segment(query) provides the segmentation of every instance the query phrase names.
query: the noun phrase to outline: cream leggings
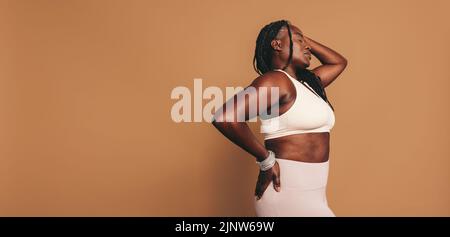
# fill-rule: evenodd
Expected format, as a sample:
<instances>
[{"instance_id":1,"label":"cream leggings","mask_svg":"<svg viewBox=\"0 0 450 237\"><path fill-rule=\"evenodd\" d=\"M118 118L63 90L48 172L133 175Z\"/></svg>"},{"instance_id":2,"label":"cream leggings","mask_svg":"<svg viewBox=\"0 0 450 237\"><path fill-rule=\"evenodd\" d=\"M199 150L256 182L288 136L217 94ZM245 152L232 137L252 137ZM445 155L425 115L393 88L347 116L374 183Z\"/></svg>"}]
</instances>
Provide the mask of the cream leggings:
<instances>
[{"instance_id":1,"label":"cream leggings","mask_svg":"<svg viewBox=\"0 0 450 237\"><path fill-rule=\"evenodd\" d=\"M315 163L302 162L277 158L280 168L280 176L281 188L280 192L276 192L272 183L268 186L260 200L255 199L254 204L257 217L282 217L295 216L299 217L303 216L308 217L334 217L335 215L328 206L326 195L326 188L328 176L329 162Z\"/></svg>"}]
</instances>

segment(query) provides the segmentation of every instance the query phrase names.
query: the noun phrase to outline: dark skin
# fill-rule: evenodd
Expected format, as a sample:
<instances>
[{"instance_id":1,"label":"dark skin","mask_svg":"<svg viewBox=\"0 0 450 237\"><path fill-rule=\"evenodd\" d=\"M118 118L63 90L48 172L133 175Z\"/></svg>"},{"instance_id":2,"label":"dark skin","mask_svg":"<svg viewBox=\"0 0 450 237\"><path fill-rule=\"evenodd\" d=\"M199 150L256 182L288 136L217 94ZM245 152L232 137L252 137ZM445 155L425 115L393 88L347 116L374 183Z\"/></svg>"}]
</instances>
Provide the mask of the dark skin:
<instances>
[{"instance_id":1,"label":"dark skin","mask_svg":"<svg viewBox=\"0 0 450 237\"><path fill-rule=\"evenodd\" d=\"M268 150L272 150L277 158L314 163L326 162L329 158L330 136L329 132L297 134L268 140L262 145L249 128L246 122L237 122L238 115L244 114L246 121L260 114L259 108L255 113L249 112L249 104L255 103L259 104L258 98L265 98L271 102L270 87L279 87L279 96L274 104L268 104L266 109L270 111L271 107L278 103L280 116L291 108L297 97L295 88L291 81L282 72L270 71L258 77L241 93L248 92L247 88L252 87L256 88L256 92L248 94L244 102L237 102L237 93L234 97L234 102L230 100L226 102L223 107L224 112L215 114L216 120L225 122L215 122L211 123L224 135L234 143L255 157L257 161L262 161L269 155ZM300 68L307 68L310 64L312 54L323 64L312 70L320 79L324 88L331 84L342 72L347 64L347 60L337 52L305 36L298 27L291 25L293 48L292 59L285 71L294 78L296 78L295 71ZM283 26L271 44L273 51L272 68L283 68L288 62L290 42L287 28ZM255 195L259 200L272 181L275 190L279 192L281 189L279 164L275 163L273 167L266 171L260 171L255 190ZM233 105L235 113L226 110L225 104ZM259 90L263 87L270 88L266 90Z\"/></svg>"}]
</instances>

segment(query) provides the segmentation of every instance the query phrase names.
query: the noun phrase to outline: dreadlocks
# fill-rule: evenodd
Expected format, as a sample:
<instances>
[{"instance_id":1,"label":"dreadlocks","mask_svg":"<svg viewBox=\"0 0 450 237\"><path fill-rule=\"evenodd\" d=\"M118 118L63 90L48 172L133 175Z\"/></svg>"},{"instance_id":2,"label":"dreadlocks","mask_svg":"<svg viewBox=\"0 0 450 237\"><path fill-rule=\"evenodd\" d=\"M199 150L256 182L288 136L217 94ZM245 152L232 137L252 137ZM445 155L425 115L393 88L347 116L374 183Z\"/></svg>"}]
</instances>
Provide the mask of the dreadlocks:
<instances>
[{"instance_id":1,"label":"dreadlocks","mask_svg":"<svg viewBox=\"0 0 450 237\"><path fill-rule=\"evenodd\" d=\"M286 27L288 31L290 43L290 48L288 60L286 64L283 68L283 70L288 67L292 60L293 48L292 35L290 27L290 22L286 20L280 20L271 23L263 27L260 32L257 38L256 42L255 53L253 61L253 66L255 71L260 75L261 75L274 69L271 64L272 61L273 51L271 44L272 40L277 36L279 32L282 27ZM296 75L300 82L304 84L305 82L314 89L315 92L325 101L329 104L333 111L335 110L327 98L326 93L319 77L315 75L312 71L305 68L306 69L297 69Z\"/></svg>"}]
</instances>

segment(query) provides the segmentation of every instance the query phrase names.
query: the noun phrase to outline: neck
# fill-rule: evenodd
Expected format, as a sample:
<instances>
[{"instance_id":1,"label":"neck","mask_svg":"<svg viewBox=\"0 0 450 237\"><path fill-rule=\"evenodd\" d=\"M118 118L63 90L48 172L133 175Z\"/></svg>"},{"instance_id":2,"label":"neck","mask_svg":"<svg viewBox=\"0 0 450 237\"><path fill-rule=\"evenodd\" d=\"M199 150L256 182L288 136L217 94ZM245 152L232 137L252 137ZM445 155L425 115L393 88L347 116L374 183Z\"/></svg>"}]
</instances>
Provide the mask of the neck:
<instances>
[{"instance_id":1,"label":"neck","mask_svg":"<svg viewBox=\"0 0 450 237\"><path fill-rule=\"evenodd\" d=\"M296 69L291 65L290 64L287 68L283 69L284 65L283 66L279 65L274 65L273 69L282 69L291 76L292 76L292 77L297 79L296 73Z\"/></svg>"}]
</instances>

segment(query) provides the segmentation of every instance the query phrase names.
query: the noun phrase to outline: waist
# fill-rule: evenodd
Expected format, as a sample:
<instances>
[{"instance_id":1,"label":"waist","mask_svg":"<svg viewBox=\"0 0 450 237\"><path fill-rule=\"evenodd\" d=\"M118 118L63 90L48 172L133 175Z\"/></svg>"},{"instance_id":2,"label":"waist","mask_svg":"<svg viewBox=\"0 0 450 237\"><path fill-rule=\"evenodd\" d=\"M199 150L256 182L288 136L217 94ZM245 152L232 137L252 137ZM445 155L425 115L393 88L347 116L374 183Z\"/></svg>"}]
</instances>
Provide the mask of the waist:
<instances>
[{"instance_id":1,"label":"waist","mask_svg":"<svg viewBox=\"0 0 450 237\"><path fill-rule=\"evenodd\" d=\"M277 158L277 161L280 167L280 175L281 189L295 189L298 191L307 191L319 189L325 189L327 184L329 168L329 161L317 163L304 162Z\"/></svg>"},{"instance_id":2,"label":"waist","mask_svg":"<svg viewBox=\"0 0 450 237\"><path fill-rule=\"evenodd\" d=\"M307 134L300 134L287 136L274 139L265 140L265 147L269 150L273 151L278 158L297 161L304 162L310 162L315 163L328 161L329 153L330 133L309 133Z\"/></svg>"}]
</instances>

